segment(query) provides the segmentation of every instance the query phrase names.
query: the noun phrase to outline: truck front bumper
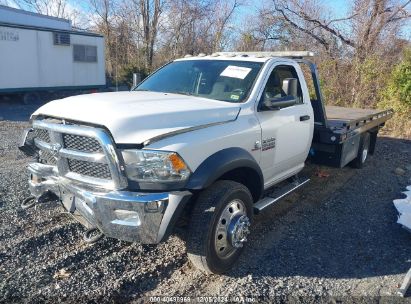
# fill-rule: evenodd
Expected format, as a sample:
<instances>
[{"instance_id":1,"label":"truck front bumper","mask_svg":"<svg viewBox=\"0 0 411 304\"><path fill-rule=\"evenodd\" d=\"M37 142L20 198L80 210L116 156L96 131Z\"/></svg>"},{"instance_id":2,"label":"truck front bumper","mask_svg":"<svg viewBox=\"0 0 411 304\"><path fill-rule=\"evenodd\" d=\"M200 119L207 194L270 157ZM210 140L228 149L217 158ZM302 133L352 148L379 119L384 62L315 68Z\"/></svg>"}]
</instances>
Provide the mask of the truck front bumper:
<instances>
[{"instance_id":1,"label":"truck front bumper","mask_svg":"<svg viewBox=\"0 0 411 304\"><path fill-rule=\"evenodd\" d=\"M29 185L31 194L38 198L48 192L55 194L62 203L65 209L87 228L97 228L107 236L123 240L148 244L160 243L169 233L184 206L192 195L189 191L185 191L158 193L141 193L126 191L111 191L97 190L93 188L87 189L80 185L57 174L55 167L37 163L31 163L28 167L30 175Z\"/></svg>"}]
</instances>

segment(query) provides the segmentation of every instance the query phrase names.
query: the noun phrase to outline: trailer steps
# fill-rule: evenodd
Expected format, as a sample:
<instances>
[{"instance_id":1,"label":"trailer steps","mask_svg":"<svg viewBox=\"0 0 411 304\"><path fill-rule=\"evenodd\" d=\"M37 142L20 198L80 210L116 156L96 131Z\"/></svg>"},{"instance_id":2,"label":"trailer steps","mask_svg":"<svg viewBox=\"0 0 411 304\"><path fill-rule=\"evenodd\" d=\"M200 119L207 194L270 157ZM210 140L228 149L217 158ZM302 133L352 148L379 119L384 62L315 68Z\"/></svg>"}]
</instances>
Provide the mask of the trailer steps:
<instances>
[{"instance_id":1,"label":"trailer steps","mask_svg":"<svg viewBox=\"0 0 411 304\"><path fill-rule=\"evenodd\" d=\"M254 205L254 213L257 214L261 213L263 211L268 207L273 204L278 202L282 198L296 190L305 184L311 179L308 178L294 178L293 181L288 183L281 187L276 188L266 196L260 200L255 204Z\"/></svg>"}]
</instances>

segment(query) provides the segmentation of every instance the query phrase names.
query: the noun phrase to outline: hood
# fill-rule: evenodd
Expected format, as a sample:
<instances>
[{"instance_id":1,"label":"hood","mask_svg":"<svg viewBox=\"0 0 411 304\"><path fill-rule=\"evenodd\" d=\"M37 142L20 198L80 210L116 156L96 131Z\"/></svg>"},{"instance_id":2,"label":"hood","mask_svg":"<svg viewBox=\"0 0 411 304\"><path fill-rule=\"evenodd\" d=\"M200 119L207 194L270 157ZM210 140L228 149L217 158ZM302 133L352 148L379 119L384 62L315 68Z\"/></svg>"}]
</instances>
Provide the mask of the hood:
<instances>
[{"instance_id":1,"label":"hood","mask_svg":"<svg viewBox=\"0 0 411 304\"><path fill-rule=\"evenodd\" d=\"M139 91L126 92L98 93L74 96L50 102L39 108L33 115L43 115L105 126L111 132L117 144L139 144L156 137L161 137L168 133L201 126L235 120L240 110L238 105L226 102L191 96L177 94Z\"/></svg>"}]
</instances>

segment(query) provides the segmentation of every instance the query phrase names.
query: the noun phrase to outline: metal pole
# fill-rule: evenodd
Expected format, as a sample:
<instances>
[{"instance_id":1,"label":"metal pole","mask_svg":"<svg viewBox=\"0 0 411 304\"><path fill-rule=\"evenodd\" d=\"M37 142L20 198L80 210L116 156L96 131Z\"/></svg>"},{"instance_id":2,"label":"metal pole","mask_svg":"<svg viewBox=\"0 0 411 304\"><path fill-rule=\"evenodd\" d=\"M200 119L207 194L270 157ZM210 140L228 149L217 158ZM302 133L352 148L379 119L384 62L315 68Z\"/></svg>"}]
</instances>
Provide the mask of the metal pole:
<instances>
[{"instance_id":1,"label":"metal pole","mask_svg":"<svg viewBox=\"0 0 411 304\"><path fill-rule=\"evenodd\" d=\"M139 73L133 73L133 82L132 87L135 88L141 81L141 74Z\"/></svg>"},{"instance_id":2,"label":"metal pole","mask_svg":"<svg viewBox=\"0 0 411 304\"><path fill-rule=\"evenodd\" d=\"M116 91L118 91L118 36L116 36L116 62L115 66L116 72Z\"/></svg>"}]
</instances>

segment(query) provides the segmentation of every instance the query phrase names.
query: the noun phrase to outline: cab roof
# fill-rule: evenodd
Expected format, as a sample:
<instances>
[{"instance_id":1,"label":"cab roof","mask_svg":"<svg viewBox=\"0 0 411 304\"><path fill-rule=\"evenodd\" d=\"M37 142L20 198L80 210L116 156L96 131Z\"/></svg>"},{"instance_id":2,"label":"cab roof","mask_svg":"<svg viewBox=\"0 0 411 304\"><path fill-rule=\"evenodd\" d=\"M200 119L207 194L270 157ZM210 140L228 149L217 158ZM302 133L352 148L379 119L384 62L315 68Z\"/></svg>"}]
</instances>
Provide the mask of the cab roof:
<instances>
[{"instance_id":1,"label":"cab roof","mask_svg":"<svg viewBox=\"0 0 411 304\"><path fill-rule=\"evenodd\" d=\"M315 53L308 51L282 51L280 52L219 52L208 55L201 53L196 56L191 55L187 55L183 58L178 59L175 61L190 60L205 60L203 59L212 60L221 60L244 61L261 62L265 62L273 58L290 59L301 59L305 57L313 57Z\"/></svg>"}]
</instances>

